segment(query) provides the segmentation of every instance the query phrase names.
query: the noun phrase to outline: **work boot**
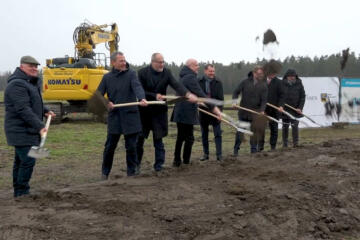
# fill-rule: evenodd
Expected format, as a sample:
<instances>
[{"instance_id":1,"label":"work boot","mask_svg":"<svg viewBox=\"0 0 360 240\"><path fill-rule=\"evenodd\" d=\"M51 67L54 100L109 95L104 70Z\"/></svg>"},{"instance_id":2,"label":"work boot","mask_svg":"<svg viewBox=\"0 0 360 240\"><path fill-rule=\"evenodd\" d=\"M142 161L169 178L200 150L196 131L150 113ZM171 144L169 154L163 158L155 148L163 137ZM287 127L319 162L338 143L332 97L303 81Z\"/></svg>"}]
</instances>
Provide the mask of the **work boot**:
<instances>
[{"instance_id":1,"label":"work boot","mask_svg":"<svg viewBox=\"0 0 360 240\"><path fill-rule=\"evenodd\" d=\"M209 160L209 155L208 154L204 154L200 159L200 161L204 161Z\"/></svg>"}]
</instances>

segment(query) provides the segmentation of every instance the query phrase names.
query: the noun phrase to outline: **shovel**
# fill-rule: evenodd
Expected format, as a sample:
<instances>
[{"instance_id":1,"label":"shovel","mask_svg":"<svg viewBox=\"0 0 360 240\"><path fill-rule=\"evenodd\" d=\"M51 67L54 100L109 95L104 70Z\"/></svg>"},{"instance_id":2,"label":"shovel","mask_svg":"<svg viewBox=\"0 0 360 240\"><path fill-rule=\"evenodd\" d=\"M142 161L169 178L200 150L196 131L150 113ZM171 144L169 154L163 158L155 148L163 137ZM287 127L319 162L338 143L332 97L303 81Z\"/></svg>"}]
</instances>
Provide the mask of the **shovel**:
<instances>
[{"instance_id":1,"label":"shovel","mask_svg":"<svg viewBox=\"0 0 360 240\"><path fill-rule=\"evenodd\" d=\"M233 123L229 122L229 121L222 118L221 121L233 127L239 132L241 132L252 136L253 134L254 133L246 129L241 128L237 126ZM219 118L216 115L204 110L200 108L198 108L198 110L215 118Z\"/></svg>"},{"instance_id":2,"label":"shovel","mask_svg":"<svg viewBox=\"0 0 360 240\"><path fill-rule=\"evenodd\" d=\"M48 156L49 155L49 151L48 149L43 147L44 146L51 120L51 115L49 114L47 119L45 127L46 131L41 137L41 141L39 146L32 146L28 154L29 157L36 158L44 158Z\"/></svg>"},{"instance_id":3,"label":"shovel","mask_svg":"<svg viewBox=\"0 0 360 240\"><path fill-rule=\"evenodd\" d=\"M221 106L224 105L224 101L216 99L210 98L204 98L198 97L198 103L205 103L217 106ZM173 100L178 99L183 101L187 99L187 98L182 96L178 96L164 95L163 98Z\"/></svg>"}]
</instances>

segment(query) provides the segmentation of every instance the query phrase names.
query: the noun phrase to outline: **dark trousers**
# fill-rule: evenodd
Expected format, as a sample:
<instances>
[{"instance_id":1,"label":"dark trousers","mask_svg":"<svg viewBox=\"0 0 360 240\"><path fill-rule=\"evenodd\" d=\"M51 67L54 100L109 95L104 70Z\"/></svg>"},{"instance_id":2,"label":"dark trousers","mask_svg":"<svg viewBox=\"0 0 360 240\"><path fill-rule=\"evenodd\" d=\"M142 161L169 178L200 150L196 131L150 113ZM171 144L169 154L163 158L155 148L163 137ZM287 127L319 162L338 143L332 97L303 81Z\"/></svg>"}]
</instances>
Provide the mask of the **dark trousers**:
<instances>
[{"instance_id":1,"label":"dark trousers","mask_svg":"<svg viewBox=\"0 0 360 240\"><path fill-rule=\"evenodd\" d=\"M162 138L156 139L153 136L153 145L155 149L155 162L153 166L156 172L162 170L162 167L165 161L165 150ZM143 134L140 134L138 138L137 145L137 154L139 166L141 163L144 151L144 147L145 138Z\"/></svg>"},{"instance_id":2,"label":"dark trousers","mask_svg":"<svg viewBox=\"0 0 360 240\"><path fill-rule=\"evenodd\" d=\"M187 165L190 161L192 146L194 142L193 125L189 124L177 123L177 136L174 154L174 163L176 164L180 164L181 162L181 152L183 143L185 142L184 146L183 155L183 162Z\"/></svg>"},{"instance_id":3,"label":"dark trousers","mask_svg":"<svg viewBox=\"0 0 360 240\"><path fill-rule=\"evenodd\" d=\"M270 146L273 151L276 147L278 136L278 123L270 120L269 122L270 136ZM265 133L261 139L260 138L259 145L259 149L261 152L264 148L265 138Z\"/></svg>"},{"instance_id":4,"label":"dark trousers","mask_svg":"<svg viewBox=\"0 0 360 240\"><path fill-rule=\"evenodd\" d=\"M260 151L260 138L261 140L264 136L264 130L255 129L252 123L251 124L251 131L253 132L253 136L250 137L250 152L253 153ZM240 132L237 132L235 138L234 150L234 154L238 154L239 149L244 137L244 134Z\"/></svg>"},{"instance_id":5,"label":"dark trousers","mask_svg":"<svg viewBox=\"0 0 360 240\"><path fill-rule=\"evenodd\" d=\"M299 135L299 127L298 129L299 122L298 120L288 119L283 119L283 123L286 123L284 124L283 125L282 130L283 146L286 147L288 146L288 141L289 127L291 124L292 132L293 145L296 146L298 145Z\"/></svg>"},{"instance_id":6,"label":"dark trousers","mask_svg":"<svg viewBox=\"0 0 360 240\"><path fill-rule=\"evenodd\" d=\"M202 140L203 150L204 154L209 155L209 143L208 139L209 129L209 125L211 124L213 128L213 131L215 140L216 150L216 154L217 156L221 156L222 154L222 137L221 126L220 122L216 122L211 123L207 122L201 122L200 127L201 125Z\"/></svg>"},{"instance_id":7,"label":"dark trousers","mask_svg":"<svg viewBox=\"0 0 360 240\"><path fill-rule=\"evenodd\" d=\"M126 158L127 168L127 175L130 176L135 175L138 167L138 162L137 158L136 145L138 134L136 133L134 134L124 135L125 139ZM102 170L102 174L108 176L110 173L112 167L114 154L116 148L121 135L122 134L109 134L108 133L107 138L105 145L103 156Z\"/></svg>"},{"instance_id":8,"label":"dark trousers","mask_svg":"<svg viewBox=\"0 0 360 240\"><path fill-rule=\"evenodd\" d=\"M16 146L15 149L15 158L13 168L13 179L14 197L20 197L18 196L29 194L30 187L29 184L35 164L35 159L27 156L27 155L31 148L31 146Z\"/></svg>"}]
</instances>

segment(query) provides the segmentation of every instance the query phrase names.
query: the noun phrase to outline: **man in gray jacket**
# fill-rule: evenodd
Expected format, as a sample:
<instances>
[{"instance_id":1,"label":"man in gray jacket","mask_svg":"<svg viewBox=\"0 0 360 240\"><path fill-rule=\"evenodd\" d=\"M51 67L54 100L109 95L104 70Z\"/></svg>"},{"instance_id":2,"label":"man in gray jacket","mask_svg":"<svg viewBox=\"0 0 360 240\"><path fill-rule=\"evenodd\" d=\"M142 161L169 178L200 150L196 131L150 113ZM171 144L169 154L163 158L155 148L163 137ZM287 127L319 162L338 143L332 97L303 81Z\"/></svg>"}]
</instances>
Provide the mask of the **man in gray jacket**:
<instances>
[{"instance_id":1,"label":"man in gray jacket","mask_svg":"<svg viewBox=\"0 0 360 240\"><path fill-rule=\"evenodd\" d=\"M39 81L37 68L40 64L36 59L30 56L25 56L21 58L20 65L9 78L7 86L5 90L4 98L5 106L5 120L4 124L7 141L9 145L15 147L15 157L13 169L13 179L14 197L17 197L29 194L30 187L29 182L32 174L36 159L28 156L31 146L39 145L40 141L40 136L46 132L42 117L50 115L55 116L55 114L44 107L38 82Z\"/></svg>"}]
</instances>

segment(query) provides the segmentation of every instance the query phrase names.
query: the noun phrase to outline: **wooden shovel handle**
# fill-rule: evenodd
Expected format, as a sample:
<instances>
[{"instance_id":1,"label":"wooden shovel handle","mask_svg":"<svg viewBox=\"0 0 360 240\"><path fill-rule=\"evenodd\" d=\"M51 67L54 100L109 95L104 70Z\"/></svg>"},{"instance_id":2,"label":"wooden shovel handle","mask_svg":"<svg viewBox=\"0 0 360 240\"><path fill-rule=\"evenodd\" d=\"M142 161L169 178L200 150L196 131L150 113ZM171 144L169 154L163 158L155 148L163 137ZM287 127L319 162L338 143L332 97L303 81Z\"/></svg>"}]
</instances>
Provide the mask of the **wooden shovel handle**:
<instances>
[{"instance_id":1,"label":"wooden shovel handle","mask_svg":"<svg viewBox=\"0 0 360 240\"><path fill-rule=\"evenodd\" d=\"M135 106L140 105L140 102L130 102L130 103L114 104L113 108L114 107L115 108L124 107L131 106ZM163 104L167 104L166 103L165 101L149 101L147 102L149 106L150 105Z\"/></svg>"},{"instance_id":2,"label":"wooden shovel handle","mask_svg":"<svg viewBox=\"0 0 360 240\"><path fill-rule=\"evenodd\" d=\"M239 109L247 111L251 113L257 114L258 115L262 115L260 113L255 111L251 109L246 108L238 105L235 105L233 106Z\"/></svg>"},{"instance_id":3,"label":"wooden shovel handle","mask_svg":"<svg viewBox=\"0 0 360 240\"><path fill-rule=\"evenodd\" d=\"M181 98L181 96L177 96L167 95L162 95L163 98L168 99L176 99Z\"/></svg>"},{"instance_id":4,"label":"wooden shovel handle","mask_svg":"<svg viewBox=\"0 0 360 240\"><path fill-rule=\"evenodd\" d=\"M280 111L280 108L272 104L268 103L266 103L267 105L279 111Z\"/></svg>"},{"instance_id":5,"label":"wooden shovel handle","mask_svg":"<svg viewBox=\"0 0 360 240\"><path fill-rule=\"evenodd\" d=\"M42 147L43 147L44 144L47 136L48 130L50 126L50 123L52 118L51 114L49 114L46 121L45 128L46 129L45 134L44 132L41 136L41 141L39 146Z\"/></svg>"},{"instance_id":6,"label":"wooden shovel handle","mask_svg":"<svg viewBox=\"0 0 360 240\"><path fill-rule=\"evenodd\" d=\"M200 108L198 108L198 110L213 117L218 119L218 116L214 114L204 110ZM232 126L232 124L228 121L224 119L222 119L220 120Z\"/></svg>"},{"instance_id":7,"label":"wooden shovel handle","mask_svg":"<svg viewBox=\"0 0 360 240\"><path fill-rule=\"evenodd\" d=\"M285 107L286 106L293 110L297 112L297 109L296 108L285 103Z\"/></svg>"}]
</instances>

